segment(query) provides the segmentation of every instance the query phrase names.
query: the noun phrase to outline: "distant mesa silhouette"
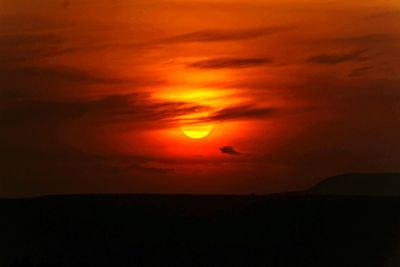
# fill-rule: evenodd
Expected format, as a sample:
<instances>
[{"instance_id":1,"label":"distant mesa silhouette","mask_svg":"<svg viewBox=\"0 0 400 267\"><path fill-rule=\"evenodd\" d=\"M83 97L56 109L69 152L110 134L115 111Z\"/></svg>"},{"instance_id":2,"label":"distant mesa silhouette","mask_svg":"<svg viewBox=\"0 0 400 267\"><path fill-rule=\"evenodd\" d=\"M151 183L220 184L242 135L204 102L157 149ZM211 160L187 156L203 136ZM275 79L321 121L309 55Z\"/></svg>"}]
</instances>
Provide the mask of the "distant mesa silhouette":
<instances>
[{"instance_id":1,"label":"distant mesa silhouette","mask_svg":"<svg viewBox=\"0 0 400 267\"><path fill-rule=\"evenodd\" d=\"M400 173L349 173L328 178L310 188L306 193L324 195L340 195L363 196L396 196L400 197Z\"/></svg>"}]
</instances>

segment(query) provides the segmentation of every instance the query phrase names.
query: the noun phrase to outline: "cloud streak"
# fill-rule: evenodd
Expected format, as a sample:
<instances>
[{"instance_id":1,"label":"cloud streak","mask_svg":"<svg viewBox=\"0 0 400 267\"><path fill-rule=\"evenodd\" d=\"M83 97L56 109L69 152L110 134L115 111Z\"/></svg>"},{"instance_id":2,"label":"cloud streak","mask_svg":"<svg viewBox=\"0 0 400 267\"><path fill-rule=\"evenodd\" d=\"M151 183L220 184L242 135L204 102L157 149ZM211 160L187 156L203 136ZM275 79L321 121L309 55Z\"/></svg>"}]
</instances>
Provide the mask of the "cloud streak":
<instances>
[{"instance_id":1,"label":"cloud streak","mask_svg":"<svg viewBox=\"0 0 400 267\"><path fill-rule=\"evenodd\" d=\"M372 66L365 66L363 67L355 68L355 69L351 71L348 75L350 77L358 77L363 76L367 74L374 69Z\"/></svg>"},{"instance_id":2,"label":"cloud streak","mask_svg":"<svg viewBox=\"0 0 400 267\"><path fill-rule=\"evenodd\" d=\"M0 68L0 81L3 82L7 80L14 82L13 78L22 78L25 80L37 80L41 82L42 86L46 84L46 82L58 82L62 84L69 83L106 83L113 84L120 83L128 81L126 80L115 78L111 78L94 72L63 66L15 66L17 67Z\"/></svg>"},{"instance_id":3,"label":"cloud streak","mask_svg":"<svg viewBox=\"0 0 400 267\"><path fill-rule=\"evenodd\" d=\"M9 66L3 63L0 67L0 98L7 99L18 99L41 98L45 100L48 98L52 99L80 97L84 94L89 86L98 86L98 85L110 87L117 86L124 86L129 85L130 88L137 88L150 85L159 85L166 82L158 79L149 79L145 77L123 77L87 70L59 65L44 66L36 65L23 65Z\"/></svg>"},{"instance_id":4,"label":"cloud streak","mask_svg":"<svg viewBox=\"0 0 400 267\"><path fill-rule=\"evenodd\" d=\"M176 43L199 42L222 42L229 41L248 40L267 36L281 32L288 29L288 27L268 27L264 28L259 28L237 29L213 29L197 31L182 34L173 36L162 40L161 43Z\"/></svg>"},{"instance_id":5,"label":"cloud streak","mask_svg":"<svg viewBox=\"0 0 400 267\"><path fill-rule=\"evenodd\" d=\"M55 29L53 32L37 33L16 33L0 35L0 52L2 56L0 59L0 63L8 65L15 65L18 63L22 63L34 60L38 60L57 56L87 49L90 49L82 45L74 46L69 45L67 40L62 32L57 32Z\"/></svg>"},{"instance_id":6,"label":"cloud streak","mask_svg":"<svg viewBox=\"0 0 400 267\"><path fill-rule=\"evenodd\" d=\"M59 101L41 101L29 100L17 102L12 102L2 101L0 121L3 125L26 123L34 123L55 122L60 123L67 120L76 119L81 119L93 124L100 123L109 123L113 124L128 123L143 123L142 127L152 123L152 127L164 127L176 123L176 118L180 116L208 110L209 107L199 105L194 103L178 102L159 102L148 99L145 95L139 94L133 94L129 95L112 95L93 100ZM153 123L157 120L157 124Z\"/></svg>"},{"instance_id":7,"label":"cloud streak","mask_svg":"<svg viewBox=\"0 0 400 267\"><path fill-rule=\"evenodd\" d=\"M265 65L273 62L273 58L232 58L226 57L228 58L213 58L205 60L198 61L188 64L188 66L194 68L209 69L232 68L245 68Z\"/></svg>"},{"instance_id":8,"label":"cloud streak","mask_svg":"<svg viewBox=\"0 0 400 267\"><path fill-rule=\"evenodd\" d=\"M318 54L307 58L306 61L308 63L320 64L329 65L333 65L347 62L356 61L362 61L366 59L364 55L367 50L365 49L361 49L363 50L356 50L348 53L338 54L339 53L335 54L334 53L330 54Z\"/></svg>"},{"instance_id":9,"label":"cloud streak","mask_svg":"<svg viewBox=\"0 0 400 267\"><path fill-rule=\"evenodd\" d=\"M266 117L271 116L276 113L276 109L272 107L257 108L245 105L246 106L236 106L223 109L216 112L212 114L209 118L209 120L221 121L225 120L244 119L254 119Z\"/></svg>"}]
</instances>

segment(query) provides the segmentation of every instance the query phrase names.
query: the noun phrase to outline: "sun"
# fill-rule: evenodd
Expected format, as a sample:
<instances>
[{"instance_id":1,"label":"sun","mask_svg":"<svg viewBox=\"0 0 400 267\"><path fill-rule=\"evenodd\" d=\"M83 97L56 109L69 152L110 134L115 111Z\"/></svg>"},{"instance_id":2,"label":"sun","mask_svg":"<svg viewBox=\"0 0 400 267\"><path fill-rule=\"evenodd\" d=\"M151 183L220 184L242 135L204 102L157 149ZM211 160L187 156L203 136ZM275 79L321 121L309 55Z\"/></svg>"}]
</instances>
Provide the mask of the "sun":
<instances>
[{"instance_id":1,"label":"sun","mask_svg":"<svg viewBox=\"0 0 400 267\"><path fill-rule=\"evenodd\" d=\"M211 124L200 124L183 126L181 127L181 131L182 131L184 135L192 139L201 139L206 137L209 136L213 129L213 124L209 123Z\"/></svg>"}]
</instances>

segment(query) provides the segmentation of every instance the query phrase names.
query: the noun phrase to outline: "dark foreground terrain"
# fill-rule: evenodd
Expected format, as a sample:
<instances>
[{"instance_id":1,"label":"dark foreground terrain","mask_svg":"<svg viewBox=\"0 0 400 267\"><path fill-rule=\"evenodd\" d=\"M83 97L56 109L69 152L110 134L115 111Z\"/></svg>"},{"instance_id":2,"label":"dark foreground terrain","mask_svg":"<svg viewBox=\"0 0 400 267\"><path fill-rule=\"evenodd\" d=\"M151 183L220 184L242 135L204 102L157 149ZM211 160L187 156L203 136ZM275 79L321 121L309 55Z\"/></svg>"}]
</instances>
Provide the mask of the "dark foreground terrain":
<instances>
[{"instance_id":1,"label":"dark foreground terrain","mask_svg":"<svg viewBox=\"0 0 400 267\"><path fill-rule=\"evenodd\" d=\"M1 219L0 224L0 266L321 266L400 266L398 259L400 235L400 199L393 197L376 197L322 196L299 193L259 196L117 195L92 195L58 196L13 200L0 200Z\"/></svg>"}]
</instances>

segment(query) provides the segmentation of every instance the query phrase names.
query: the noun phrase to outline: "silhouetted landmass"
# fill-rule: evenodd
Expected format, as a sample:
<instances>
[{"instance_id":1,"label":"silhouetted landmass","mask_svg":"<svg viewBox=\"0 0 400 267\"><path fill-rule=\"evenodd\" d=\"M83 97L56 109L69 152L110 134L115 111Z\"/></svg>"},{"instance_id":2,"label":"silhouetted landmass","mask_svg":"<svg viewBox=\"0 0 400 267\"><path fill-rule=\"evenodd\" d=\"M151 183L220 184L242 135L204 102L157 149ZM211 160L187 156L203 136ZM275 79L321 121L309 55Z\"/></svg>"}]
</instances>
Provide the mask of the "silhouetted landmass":
<instances>
[{"instance_id":1,"label":"silhouetted landmass","mask_svg":"<svg viewBox=\"0 0 400 267\"><path fill-rule=\"evenodd\" d=\"M363 196L396 196L400 197L400 173L372 173L370 174L354 173L352 174L348 174L340 175L326 179L311 188L308 192L313 194L340 195Z\"/></svg>"},{"instance_id":2,"label":"silhouetted landmass","mask_svg":"<svg viewBox=\"0 0 400 267\"><path fill-rule=\"evenodd\" d=\"M2 215L0 222L0 266L319 266L399 266L400 214L400 198L388 197L315 195L300 192L265 196L209 196L187 195L87 195L51 196L27 199L0 200L0 208Z\"/></svg>"}]
</instances>

